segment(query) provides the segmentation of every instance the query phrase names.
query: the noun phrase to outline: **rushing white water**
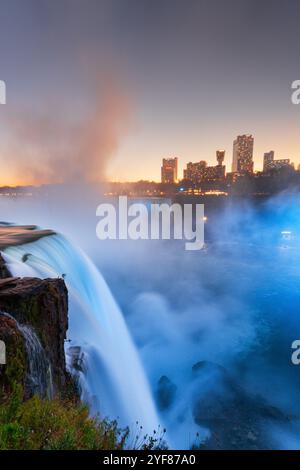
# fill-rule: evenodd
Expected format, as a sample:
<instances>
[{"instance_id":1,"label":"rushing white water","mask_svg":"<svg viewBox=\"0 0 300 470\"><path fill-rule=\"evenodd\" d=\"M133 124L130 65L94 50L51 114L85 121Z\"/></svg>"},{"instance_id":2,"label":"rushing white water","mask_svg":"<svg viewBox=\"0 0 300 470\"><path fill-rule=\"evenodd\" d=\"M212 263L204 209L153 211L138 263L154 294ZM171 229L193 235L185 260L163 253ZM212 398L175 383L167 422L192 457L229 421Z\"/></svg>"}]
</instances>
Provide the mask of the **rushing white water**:
<instances>
[{"instance_id":1,"label":"rushing white water","mask_svg":"<svg viewBox=\"0 0 300 470\"><path fill-rule=\"evenodd\" d=\"M66 352L68 358L68 348L79 345L84 356L85 372L80 374L80 379L83 392L83 398L90 403L92 412L113 418L117 418L121 425L135 426L137 421L143 427L143 432L152 433L158 426L159 421L148 384L136 350L130 336L124 319L105 281L94 265L80 249L76 248L61 235L52 235L22 246L6 248L4 256L9 269L13 276L59 277L63 276L69 291L69 324L68 337L70 342L66 344Z\"/></svg>"}]
</instances>

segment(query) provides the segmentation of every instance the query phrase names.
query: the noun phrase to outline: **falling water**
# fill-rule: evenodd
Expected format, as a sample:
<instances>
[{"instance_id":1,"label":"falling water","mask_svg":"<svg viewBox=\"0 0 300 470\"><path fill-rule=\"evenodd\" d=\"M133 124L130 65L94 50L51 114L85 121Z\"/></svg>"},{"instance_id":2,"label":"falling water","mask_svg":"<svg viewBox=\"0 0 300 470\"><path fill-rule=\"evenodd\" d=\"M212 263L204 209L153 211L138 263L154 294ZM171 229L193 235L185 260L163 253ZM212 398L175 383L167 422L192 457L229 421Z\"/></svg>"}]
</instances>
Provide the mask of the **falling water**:
<instances>
[{"instance_id":1,"label":"falling water","mask_svg":"<svg viewBox=\"0 0 300 470\"><path fill-rule=\"evenodd\" d=\"M27 377L27 386L32 394L37 394L42 397L53 398L53 387L51 366L46 356L43 348L37 336L31 327L24 325L18 325L18 328L24 338L28 361L29 369L29 373Z\"/></svg>"},{"instance_id":2,"label":"falling water","mask_svg":"<svg viewBox=\"0 0 300 470\"><path fill-rule=\"evenodd\" d=\"M27 355L28 372L26 378L26 389L29 390L31 395L38 395L43 398L51 399L54 395L53 390L53 386L51 366L38 337L34 331L30 326L18 323L14 317L6 313L1 312L1 314L13 319L16 323L18 329L23 337Z\"/></svg>"},{"instance_id":3,"label":"falling water","mask_svg":"<svg viewBox=\"0 0 300 470\"><path fill-rule=\"evenodd\" d=\"M70 340L66 347L67 360L72 355L67 353L74 351L74 347L79 348L84 359L85 369L79 373L83 399L89 402L92 412L118 419L120 424L134 427L137 420L145 432L152 433L158 426L159 421L149 387L135 348L122 315L105 281L94 265L82 251L72 245L63 237L59 235L52 235L31 243L16 247L11 247L5 250L5 257L9 270L14 276L59 277L63 276L69 291L69 327L68 336Z\"/></svg>"}]
</instances>

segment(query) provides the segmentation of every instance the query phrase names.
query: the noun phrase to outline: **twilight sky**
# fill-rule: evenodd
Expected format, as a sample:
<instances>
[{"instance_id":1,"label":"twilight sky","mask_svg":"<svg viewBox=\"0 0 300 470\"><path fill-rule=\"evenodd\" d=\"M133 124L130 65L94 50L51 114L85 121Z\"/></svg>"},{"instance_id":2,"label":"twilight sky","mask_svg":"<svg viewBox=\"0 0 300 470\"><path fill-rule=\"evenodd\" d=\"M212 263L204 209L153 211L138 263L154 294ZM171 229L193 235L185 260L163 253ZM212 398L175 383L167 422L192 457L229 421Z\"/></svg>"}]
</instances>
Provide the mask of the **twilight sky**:
<instances>
[{"instance_id":1,"label":"twilight sky","mask_svg":"<svg viewBox=\"0 0 300 470\"><path fill-rule=\"evenodd\" d=\"M300 36L300 0L12 0L0 0L0 78L7 84L7 106L0 105L0 184L37 183L83 179L101 179L105 176L113 180L160 179L161 157L178 155L180 162L179 175L187 162L203 159L214 165L216 148L225 148L227 169L231 170L232 142L238 133L253 133L255 138L255 168L260 170L263 152L273 149L277 158L291 158L296 164L300 163L300 106L291 105L291 82L300 78L299 52Z\"/></svg>"}]
</instances>

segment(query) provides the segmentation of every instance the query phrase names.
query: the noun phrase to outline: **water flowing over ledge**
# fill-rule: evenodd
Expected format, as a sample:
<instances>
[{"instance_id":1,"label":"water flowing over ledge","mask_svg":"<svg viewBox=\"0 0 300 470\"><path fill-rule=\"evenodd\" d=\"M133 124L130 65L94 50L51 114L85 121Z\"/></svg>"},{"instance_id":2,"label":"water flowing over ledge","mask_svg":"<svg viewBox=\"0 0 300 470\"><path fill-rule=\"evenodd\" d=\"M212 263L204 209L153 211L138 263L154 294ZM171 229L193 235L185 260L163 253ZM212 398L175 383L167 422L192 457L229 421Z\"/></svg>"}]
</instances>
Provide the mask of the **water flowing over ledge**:
<instances>
[{"instance_id":1,"label":"water flowing over ledge","mask_svg":"<svg viewBox=\"0 0 300 470\"><path fill-rule=\"evenodd\" d=\"M131 338L122 314L105 281L94 265L82 251L71 244L61 235L38 230L36 238L34 228L20 228L19 236L17 227L10 227L5 231L7 235L4 257L8 268L13 276L30 276L42 278L51 278L63 277L69 291L69 328L68 333L69 341L66 345L66 356L70 366L73 347L79 348L84 359L84 369L77 372L82 390L82 398L90 404L92 413L117 419L122 426L129 425L132 429L136 427L136 421L143 427L143 433L151 433L159 427L159 421L151 391L136 349ZM13 236L15 242L12 246L7 247L7 240ZM18 238L24 240L20 246L16 242Z\"/></svg>"},{"instance_id":2,"label":"water flowing over ledge","mask_svg":"<svg viewBox=\"0 0 300 470\"><path fill-rule=\"evenodd\" d=\"M55 234L55 232L51 230L38 229L36 225L14 225L0 222L0 250L13 246L19 246L28 243L36 241L44 237Z\"/></svg>"}]
</instances>

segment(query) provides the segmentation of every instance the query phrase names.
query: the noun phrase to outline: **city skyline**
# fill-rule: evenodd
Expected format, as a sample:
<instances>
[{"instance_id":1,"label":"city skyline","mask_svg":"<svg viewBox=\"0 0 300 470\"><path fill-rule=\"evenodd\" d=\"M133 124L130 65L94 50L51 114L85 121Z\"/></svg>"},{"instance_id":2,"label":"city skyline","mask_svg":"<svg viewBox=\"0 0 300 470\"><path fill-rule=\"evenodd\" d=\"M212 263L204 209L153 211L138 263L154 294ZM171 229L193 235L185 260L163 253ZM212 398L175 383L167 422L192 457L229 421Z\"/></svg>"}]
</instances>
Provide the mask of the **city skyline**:
<instances>
[{"instance_id":1,"label":"city skyline","mask_svg":"<svg viewBox=\"0 0 300 470\"><path fill-rule=\"evenodd\" d=\"M233 136L248 133L255 135L254 170L262 170L262 155L271 148L283 159L292 159L296 166L300 163L299 126L300 107L291 103L291 83L299 77L298 57L300 4L297 0L264 0L227 0L226 4L217 0L189 0L188 6L181 0L164 0L157 2L142 0L90 0L88 5L76 0L57 2L30 0L22 2L12 0L1 5L0 15L2 27L0 33L1 77L7 84L7 104L0 107L0 184L38 184L69 181L96 180L135 181L143 178L160 181L160 160L171 155L180 155L179 175L188 162L206 160L210 166L215 163L215 148L226 149L225 165L230 168Z\"/></svg>"},{"instance_id":2,"label":"city skyline","mask_svg":"<svg viewBox=\"0 0 300 470\"><path fill-rule=\"evenodd\" d=\"M161 178L161 183L173 183L186 179L199 183L201 179L220 181L224 179L227 174L253 174L261 172L266 172L274 170L278 170L285 167L295 168L294 162L289 159L283 158L275 159L275 150L270 150L263 153L262 160L262 167L258 171L254 166L254 157L253 152L255 140L253 134L243 134L236 137L233 142L233 148L231 156L231 162L227 171L226 170L227 166L224 163L226 154L226 150L216 149L216 155L217 165L211 166L207 165L207 160L202 160L195 162L188 162L180 178L178 170L179 157L168 157L162 159Z\"/></svg>"},{"instance_id":3,"label":"city skyline","mask_svg":"<svg viewBox=\"0 0 300 470\"><path fill-rule=\"evenodd\" d=\"M276 150L270 149L264 152L260 157L255 158L254 148L256 139L254 138L253 134L242 134L237 136L233 141L231 152L224 149L215 149L214 161L217 158L218 164L216 167L215 162L208 158L199 159L192 162L187 160L179 155L174 157L170 155L163 157L158 157L163 166L163 164L171 161L176 159L175 181L180 181L185 179L185 173L188 169L189 165L200 165L204 163L208 169L213 169L218 167L223 168L224 174L233 173L240 173L234 167L235 163L234 162L237 157L235 155L235 145L239 140L241 138L251 138L252 141L251 154L253 164L251 173L257 173L266 170L267 166L275 168L277 163L278 168L283 165L292 165L296 170L300 164L297 165L295 158L284 158L281 156L275 159ZM158 178L150 178L144 175L140 178L135 179L131 178L128 179L106 178L106 181L123 183L130 182L144 181L163 182L168 183L173 178L166 177L164 182L163 173L163 167L161 165ZM19 182L15 183L0 183L0 186L30 186L32 183L26 183ZM220 154L222 154L222 163L219 162ZM48 184L47 181L40 184ZM54 181L54 183L59 183L59 181Z\"/></svg>"},{"instance_id":4,"label":"city skyline","mask_svg":"<svg viewBox=\"0 0 300 470\"><path fill-rule=\"evenodd\" d=\"M258 173L269 169L276 168L276 164L278 164L278 168L281 166L290 165L297 170L298 166L293 158L275 158L276 151L272 149L263 152L258 163L258 169L255 165L255 158L254 153L255 139L253 134L243 134L237 135L233 142L231 152L229 152L225 149L215 149L214 161L217 159L218 164L213 166L216 162L206 158L201 159L191 162L179 155L175 156L170 155L163 157L157 157L160 163L159 178L153 179L149 178L145 175L138 179L120 179L120 180L112 178L106 180L112 182L127 182L148 181L170 183L173 178L175 182L180 181L185 179L185 174L188 170L190 165L199 165L204 164L207 169L224 168L224 174L235 173L243 173L234 168L236 156L235 145L239 140L241 138L251 138L252 142L251 154L251 158L253 161L252 170L245 171L251 173ZM6 184L0 184L0 186L26 186L27 184L20 183L14 184L4 183ZM166 176L163 175L163 171L164 163L170 168L166 168ZM169 174L168 176L168 171L174 171L174 178ZM219 179L223 179L221 175Z\"/></svg>"}]
</instances>

